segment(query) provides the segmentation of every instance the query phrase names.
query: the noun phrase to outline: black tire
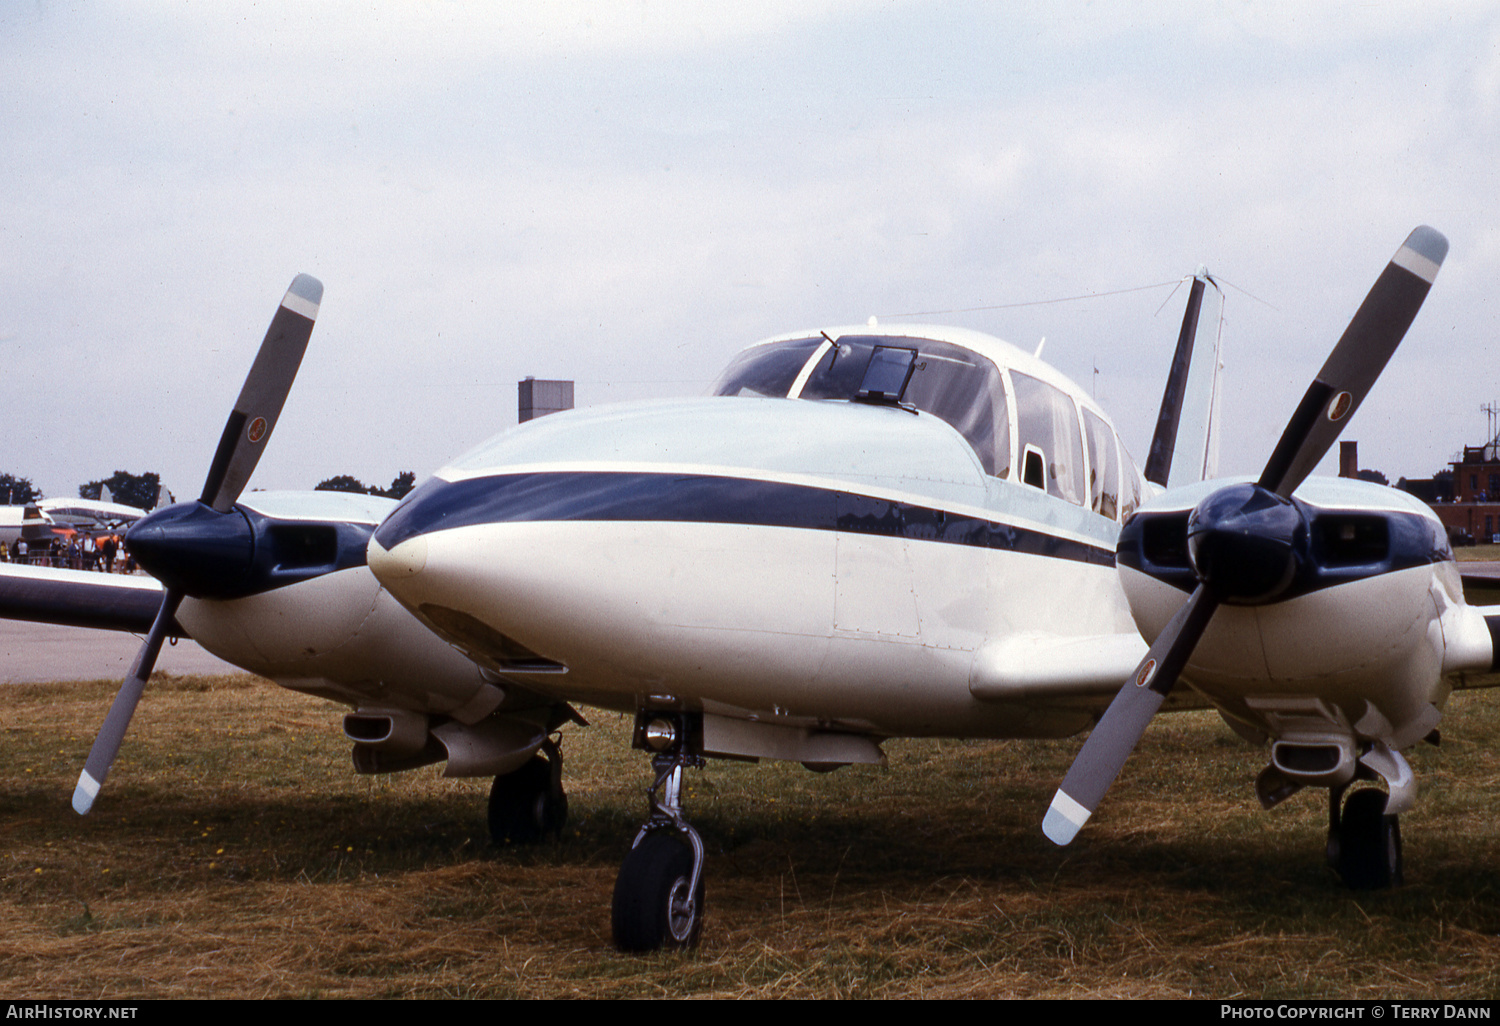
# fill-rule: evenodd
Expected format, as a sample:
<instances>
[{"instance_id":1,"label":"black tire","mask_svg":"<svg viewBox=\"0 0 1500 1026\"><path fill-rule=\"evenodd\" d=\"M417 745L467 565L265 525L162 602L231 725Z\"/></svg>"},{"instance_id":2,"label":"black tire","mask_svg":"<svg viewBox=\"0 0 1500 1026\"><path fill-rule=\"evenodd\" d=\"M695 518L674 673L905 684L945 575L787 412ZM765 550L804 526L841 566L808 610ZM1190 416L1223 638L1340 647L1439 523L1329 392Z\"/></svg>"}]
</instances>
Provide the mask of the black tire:
<instances>
[{"instance_id":1,"label":"black tire","mask_svg":"<svg viewBox=\"0 0 1500 1026\"><path fill-rule=\"evenodd\" d=\"M664 948L677 949L696 947L700 938L705 909L703 882L700 878L691 915L687 914L683 901L692 877L693 856L691 850L667 832L654 832L627 854L617 878L612 901L612 930L615 947L624 952L646 952Z\"/></svg>"},{"instance_id":2,"label":"black tire","mask_svg":"<svg viewBox=\"0 0 1500 1026\"><path fill-rule=\"evenodd\" d=\"M1401 885L1403 876L1402 853L1398 816L1384 814L1388 796L1380 790L1367 788L1355 792L1346 800L1341 818L1338 842L1338 871L1346 886L1354 890L1379 890Z\"/></svg>"},{"instance_id":3,"label":"black tire","mask_svg":"<svg viewBox=\"0 0 1500 1026\"><path fill-rule=\"evenodd\" d=\"M545 756L538 754L519 769L494 779L488 805L488 826L492 842L498 846L509 844L534 844L550 833L560 835L567 816L567 797L560 789L553 793L551 765Z\"/></svg>"}]
</instances>

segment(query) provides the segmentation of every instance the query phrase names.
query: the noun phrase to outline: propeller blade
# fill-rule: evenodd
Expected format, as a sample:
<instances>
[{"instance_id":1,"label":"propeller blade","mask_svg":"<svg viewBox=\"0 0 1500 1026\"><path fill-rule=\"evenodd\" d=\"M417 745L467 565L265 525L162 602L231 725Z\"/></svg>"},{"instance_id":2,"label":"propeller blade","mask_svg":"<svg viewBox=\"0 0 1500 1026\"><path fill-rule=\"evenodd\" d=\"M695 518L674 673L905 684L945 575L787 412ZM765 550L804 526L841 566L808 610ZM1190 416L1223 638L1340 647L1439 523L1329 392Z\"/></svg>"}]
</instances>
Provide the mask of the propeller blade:
<instances>
[{"instance_id":1,"label":"propeller blade","mask_svg":"<svg viewBox=\"0 0 1500 1026\"><path fill-rule=\"evenodd\" d=\"M1377 280L1296 409L1257 483L1283 497L1288 497L1322 459L1373 386L1418 313L1446 255L1449 243L1442 234L1424 225L1413 230Z\"/></svg>"},{"instance_id":2,"label":"propeller blade","mask_svg":"<svg viewBox=\"0 0 1500 1026\"><path fill-rule=\"evenodd\" d=\"M161 608L118 693L92 747L75 789L72 804L78 814L87 815L121 747L123 739L170 628L183 595L180 591L169 591L164 595Z\"/></svg>"},{"instance_id":3,"label":"propeller blade","mask_svg":"<svg viewBox=\"0 0 1500 1026\"><path fill-rule=\"evenodd\" d=\"M316 278L299 274L292 282L274 317L226 424L212 462L200 501L222 514L230 511L256 466L281 411L304 354L320 304L323 286ZM185 592L168 586L158 615L109 711L87 759L73 796L73 807L81 816L89 812L114 762Z\"/></svg>"},{"instance_id":4,"label":"propeller blade","mask_svg":"<svg viewBox=\"0 0 1500 1026\"><path fill-rule=\"evenodd\" d=\"M303 357L321 301L323 286L316 278L300 273L293 281L277 311L229 417L206 479L201 501L222 513L230 511L256 466L278 418Z\"/></svg>"},{"instance_id":5,"label":"propeller blade","mask_svg":"<svg viewBox=\"0 0 1500 1026\"><path fill-rule=\"evenodd\" d=\"M1168 486L1168 478L1175 451L1177 436L1193 349L1205 287L1205 279L1194 276L1167 384L1164 390L1156 428L1143 474L1146 479L1164 488Z\"/></svg>"},{"instance_id":6,"label":"propeller blade","mask_svg":"<svg viewBox=\"0 0 1500 1026\"><path fill-rule=\"evenodd\" d=\"M1201 584L1156 639L1130 681L1123 686L1084 744L1054 796L1043 823L1043 832L1059 846L1069 844L1098 806L1181 673L1219 603Z\"/></svg>"}]
</instances>

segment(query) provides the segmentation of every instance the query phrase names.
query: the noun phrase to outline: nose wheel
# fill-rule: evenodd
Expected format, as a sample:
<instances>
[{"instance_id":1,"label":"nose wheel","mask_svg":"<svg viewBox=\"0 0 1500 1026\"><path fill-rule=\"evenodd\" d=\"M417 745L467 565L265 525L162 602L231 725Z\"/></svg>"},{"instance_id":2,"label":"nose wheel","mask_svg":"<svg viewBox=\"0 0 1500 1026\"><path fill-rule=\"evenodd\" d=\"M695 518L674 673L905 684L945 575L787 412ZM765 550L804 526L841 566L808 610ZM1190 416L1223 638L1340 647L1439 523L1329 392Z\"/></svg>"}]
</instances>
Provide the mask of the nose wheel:
<instances>
[{"instance_id":1,"label":"nose wheel","mask_svg":"<svg viewBox=\"0 0 1500 1026\"><path fill-rule=\"evenodd\" d=\"M647 834L628 854L617 878L612 904L612 932L616 947L625 952L644 952L663 948L679 949L697 946L701 932L704 906L704 889L701 874L695 871L695 851L667 832Z\"/></svg>"},{"instance_id":2,"label":"nose wheel","mask_svg":"<svg viewBox=\"0 0 1500 1026\"><path fill-rule=\"evenodd\" d=\"M683 769L703 766L702 758L690 750L688 717L644 713L637 718L637 745L656 751L652 761L656 777L648 793L649 814L635 838L617 877L612 900L612 931L615 947L626 952L644 952L662 949L683 949L698 945L705 909L703 876L704 848L700 836L684 818L681 799Z\"/></svg>"},{"instance_id":3,"label":"nose wheel","mask_svg":"<svg viewBox=\"0 0 1500 1026\"><path fill-rule=\"evenodd\" d=\"M560 836L567 817L567 798L561 783L562 756L558 745L549 737L534 757L518 769L495 778L488 802L488 826L492 841L496 846L536 843L549 833Z\"/></svg>"}]
</instances>

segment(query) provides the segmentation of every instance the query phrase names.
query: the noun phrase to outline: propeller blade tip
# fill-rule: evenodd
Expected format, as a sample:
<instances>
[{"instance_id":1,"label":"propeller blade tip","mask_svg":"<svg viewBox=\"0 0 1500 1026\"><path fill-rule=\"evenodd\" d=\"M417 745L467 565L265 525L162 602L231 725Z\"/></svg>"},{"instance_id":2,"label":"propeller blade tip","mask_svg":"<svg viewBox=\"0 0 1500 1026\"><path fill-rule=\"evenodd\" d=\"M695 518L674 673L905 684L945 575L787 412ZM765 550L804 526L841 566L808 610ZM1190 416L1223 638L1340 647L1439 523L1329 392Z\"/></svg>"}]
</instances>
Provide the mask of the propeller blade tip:
<instances>
[{"instance_id":1,"label":"propeller blade tip","mask_svg":"<svg viewBox=\"0 0 1500 1026\"><path fill-rule=\"evenodd\" d=\"M317 279L307 274L298 274L291 284L282 302L282 306L311 320L316 320L323 292L323 284Z\"/></svg>"},{"instance_id":2,"label":"propeller blade tip","mask_svg":"<svg viewBox=\"0 0 1500 1026\"><path fill-rule=\"evenodd\" d=\"M1060 789L1056 792L1043 823L1043 833L1058 846L1065 846L1071 842L1091 815L1091 811L1085 808Z\"/></svg>"},{"instance_id":3,"label":"propeller blade tip","mask_svg":"<svg viewBox=\"0 0 1500 1026\"><path fill-rule=\"evenodd\" d=\"M72 799L72 806L79 815L88 815L100 789L100 784L85 770L81 774Z\"/></svg>"},{"instance_id":4,"label":"propeller blade tip","mask_svg":"<svg viewBox=\"0 0 1500 1026\"><path fill-rule=\"evenodd\" d=\"M1446 256L1449 246L1445 235L1426 225L1413 229L1392 262L1417 275L1430 285L1435 279L1437 272Z\"/></svg>"}]
</instances>

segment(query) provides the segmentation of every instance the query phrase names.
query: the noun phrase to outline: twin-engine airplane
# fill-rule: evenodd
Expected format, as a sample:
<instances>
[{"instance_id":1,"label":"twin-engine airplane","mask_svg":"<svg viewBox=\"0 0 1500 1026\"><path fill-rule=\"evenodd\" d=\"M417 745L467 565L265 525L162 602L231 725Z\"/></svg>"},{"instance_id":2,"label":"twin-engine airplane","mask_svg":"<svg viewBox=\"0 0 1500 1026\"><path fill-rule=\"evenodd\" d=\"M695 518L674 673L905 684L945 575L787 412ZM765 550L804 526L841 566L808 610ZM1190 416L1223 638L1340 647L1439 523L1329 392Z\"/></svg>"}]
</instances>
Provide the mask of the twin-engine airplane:
<instances>
[{"instance_id":1,"label":"twin-engine airplane","mask_svg":"<svg viewBox=\"0 0 1500 1026\"><path fill-rule=\"evenodd\" d=\"M113 502L107 485L101 488L101 500L78 498L41 499L36 505L56 524L86 534L114 533L124 530L146 515L146 511L136 507ZM166 505L168 500L157 505Z\"/></svg>"},{"instance_id":2,"label":"twin-engine airplane","mask_svg":"<svg viewBox=\"0 0 1500 1026\"><path fill-rule=\"evenodd\" d=\"M121 532L145 515L145 510L108 501L108 489L103 487L104 500L74 499L42 499L23 505L0 506L0 543L11 545L23 539L29 544L52 541L59 531L92 535Z\"/></svg>"},{"instance_id":3,"label":"twin-engine airplane","mask_svg":"<svg viewBox=\"0 0 1500 1026\"><path fill-rule=\"evenodd\" d=\"M495 775L488 817L495 840L529 840L561 825L566 809L554 732L583 704L631 712L656 774L647 814L622 865L613 897L614 942L627 951L693 945L704 921L704 846L683 812L682 772L710 757L790 759L819 770L880 761L886 737L1066 737L1098 722L1045 816L1046 835L1067 844L1093 811L1157 707L1212 704L1242 737L1271 749L1256 791L1268 807L1307 785L1330 790L1329 860L1351 887L1399 883L1402 864L1397 816L1416 796L1402 750L1434 732L1452 682L1496 662L1487 611L1466 606L1444 530L1424 505L1397 490L1353 481L1305 480L1368 392L1416 314L1447 251L1446 239L1427 227L1414 230L1379 279L1299 406L1259 480L1198 483L1166 491L1190 343L1207 276L1196 278L1144 483L1104 412L1077 386L1032 355L978 332L923 327L834 329L778 337L742 352L708 396L559 413L508 431L455 460L399 503L328 493L239 497L284 401L316 315L322 287L306 276L294 280L230 418L200 499L151 514L129 532L130 551L166 588L136 602L131 629L155 623L87 761L73 804L87 813L105 779L163 638L187 632L213 653L292 688L343 701L357 770L378 773L446 760L448 775ZM46 618L85 622L99 586L57 576L0 577L0 613L47 604Z\"/></svg>"}]
</instances>

